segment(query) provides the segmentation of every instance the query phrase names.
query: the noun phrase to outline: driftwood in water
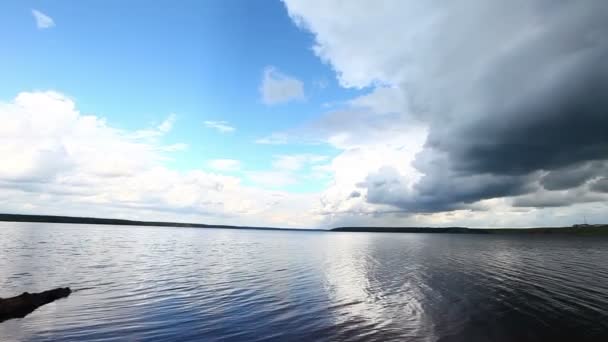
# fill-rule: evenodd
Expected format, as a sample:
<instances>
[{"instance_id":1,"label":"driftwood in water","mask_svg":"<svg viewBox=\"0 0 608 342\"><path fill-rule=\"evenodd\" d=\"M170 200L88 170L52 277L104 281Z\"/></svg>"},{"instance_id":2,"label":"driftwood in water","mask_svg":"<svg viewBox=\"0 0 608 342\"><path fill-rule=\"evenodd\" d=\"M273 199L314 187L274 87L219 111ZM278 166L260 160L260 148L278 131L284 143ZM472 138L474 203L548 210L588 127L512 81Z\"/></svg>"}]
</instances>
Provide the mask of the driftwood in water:
<instances>
[{"instance_id":1,"label":"driftwood in water","mask_svg":"<svg viewBox=\"0 0 608 342\"><path fill-rule=\"evenodd\" d=\"M24 317L35 310L36 308L49 303L57 299L69 296L71 289L67 287L65 288L58 288L38 293L31 293L25 292L18 296L10 298L0 298L0 322L14 318L20 318Z\"/></svg>"}]
</instances>

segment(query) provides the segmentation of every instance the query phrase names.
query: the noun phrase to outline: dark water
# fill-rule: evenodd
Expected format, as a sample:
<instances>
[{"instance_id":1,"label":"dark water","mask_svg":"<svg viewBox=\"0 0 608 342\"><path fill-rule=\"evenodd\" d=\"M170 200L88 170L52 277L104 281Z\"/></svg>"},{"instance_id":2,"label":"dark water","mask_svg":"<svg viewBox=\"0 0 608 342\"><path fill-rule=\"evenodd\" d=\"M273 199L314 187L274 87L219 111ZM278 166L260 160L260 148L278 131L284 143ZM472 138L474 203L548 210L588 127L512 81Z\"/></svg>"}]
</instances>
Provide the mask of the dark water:
<instances>
[{"instance_id":1,"label":"dark water","mask_svg":"<svg viewBox=\"0 0 608 342\"><path fill-rule=\"evenodd\" d=\"M255 341L259 340L440 341L532 341L571 340L608 341L608 239L593 237L556 237L407 234L238 231L234 230L0 223L0 297L64 286L78 290L69 297L42 307L25 318L0 323L0 341L82 340L127 341L164 340L230 340Z\"/></svg>"}]
</instances>

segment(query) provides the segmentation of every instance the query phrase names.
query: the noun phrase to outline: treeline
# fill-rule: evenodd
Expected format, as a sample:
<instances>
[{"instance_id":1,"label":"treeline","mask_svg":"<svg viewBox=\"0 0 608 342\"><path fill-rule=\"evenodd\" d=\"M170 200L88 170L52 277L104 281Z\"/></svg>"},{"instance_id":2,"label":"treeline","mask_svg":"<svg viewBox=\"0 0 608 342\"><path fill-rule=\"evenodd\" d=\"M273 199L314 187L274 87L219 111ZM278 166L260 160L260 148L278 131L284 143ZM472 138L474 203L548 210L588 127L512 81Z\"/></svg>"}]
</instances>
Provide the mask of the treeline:
<instances>
[{"instance_id":1,"label":"treeline","mask_svg":"<svg viewBox=\"0 0 608 342\"><path fill-rule=\"evenodd\" d=\"M439 228L433 227L341 227L332 229L331 231L342 232L374 232L397 233L437 233L460 234L562 234L585 235L608 235L608 225L581 225L573 227L553 227L531 228L498 228L494 229L486 228L476 228L454 227Z\"/></svg>"},{"instance_id":2,"label":"treeline","mask_svg":"<svg viewBox=\"0 0 608 342\"><path fill-rule=\"evenodd\" d=\"M57 223L70 224L86 224L109 225L132 226L151 226L199 228L212 228L235 229L275 230L295 230L302 231L302 229L279 228L263 227L236 226L230 225L215 225L196 223L164 222L154 221L143 221L120 219L99 218L87 217L60 216L48 215L32 215L10 214L0 214L0 221L21 222Z\"/></svg>"}]
</instances>

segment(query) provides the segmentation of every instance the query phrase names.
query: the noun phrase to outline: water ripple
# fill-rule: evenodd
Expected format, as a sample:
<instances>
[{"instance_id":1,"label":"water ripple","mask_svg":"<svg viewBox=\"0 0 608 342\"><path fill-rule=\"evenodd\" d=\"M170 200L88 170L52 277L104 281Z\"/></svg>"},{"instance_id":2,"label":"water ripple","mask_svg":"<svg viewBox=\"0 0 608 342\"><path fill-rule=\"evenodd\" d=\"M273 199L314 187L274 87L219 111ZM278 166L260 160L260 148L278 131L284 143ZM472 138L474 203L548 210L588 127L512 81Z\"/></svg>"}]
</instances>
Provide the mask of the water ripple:
<instances>
[{"instance_id":1,"label":"water ripple","mask_svg":"<svg viewBox=\"0 0 608 342\"><path fill-rule=\"evenodd\" d=\"M575 339L579 341L608 340L608 238L583 238L411 234L303 233L170 228L1 223L0 231L0 296L10 296L26 291L40 291L59 286L70 286L74 291L71 296L40 308L25 318L0 323L0 341L33 341L56 340L68 341L181 340L303 341L318 340L378 341L533 341Z\"/></svg>"}]
</instances>

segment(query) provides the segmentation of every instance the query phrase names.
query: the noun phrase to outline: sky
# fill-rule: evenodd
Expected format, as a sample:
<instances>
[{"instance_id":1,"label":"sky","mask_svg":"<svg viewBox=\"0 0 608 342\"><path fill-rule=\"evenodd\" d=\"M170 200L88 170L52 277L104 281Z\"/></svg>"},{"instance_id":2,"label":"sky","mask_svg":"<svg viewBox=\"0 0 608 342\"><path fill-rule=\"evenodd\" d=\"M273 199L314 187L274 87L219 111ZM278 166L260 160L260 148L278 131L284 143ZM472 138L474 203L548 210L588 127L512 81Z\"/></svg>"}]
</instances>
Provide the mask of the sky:
<instances>
[{"instance_id":1,"label":"sky","mask_svg":"<svg viewBox=\"0 0 608 342\"><path fill-rule=\"evenodd\" d=\"M498 1L466 0L456 2L395 0L367 1L286 0L282 1L12 1L0 2L0 161L0 213L67 215L282 227L321 228L349 225L515 227L608 223L608 20L608 3L602 0L576 1L530 0Z\"/></svg>"}]
</instances>

